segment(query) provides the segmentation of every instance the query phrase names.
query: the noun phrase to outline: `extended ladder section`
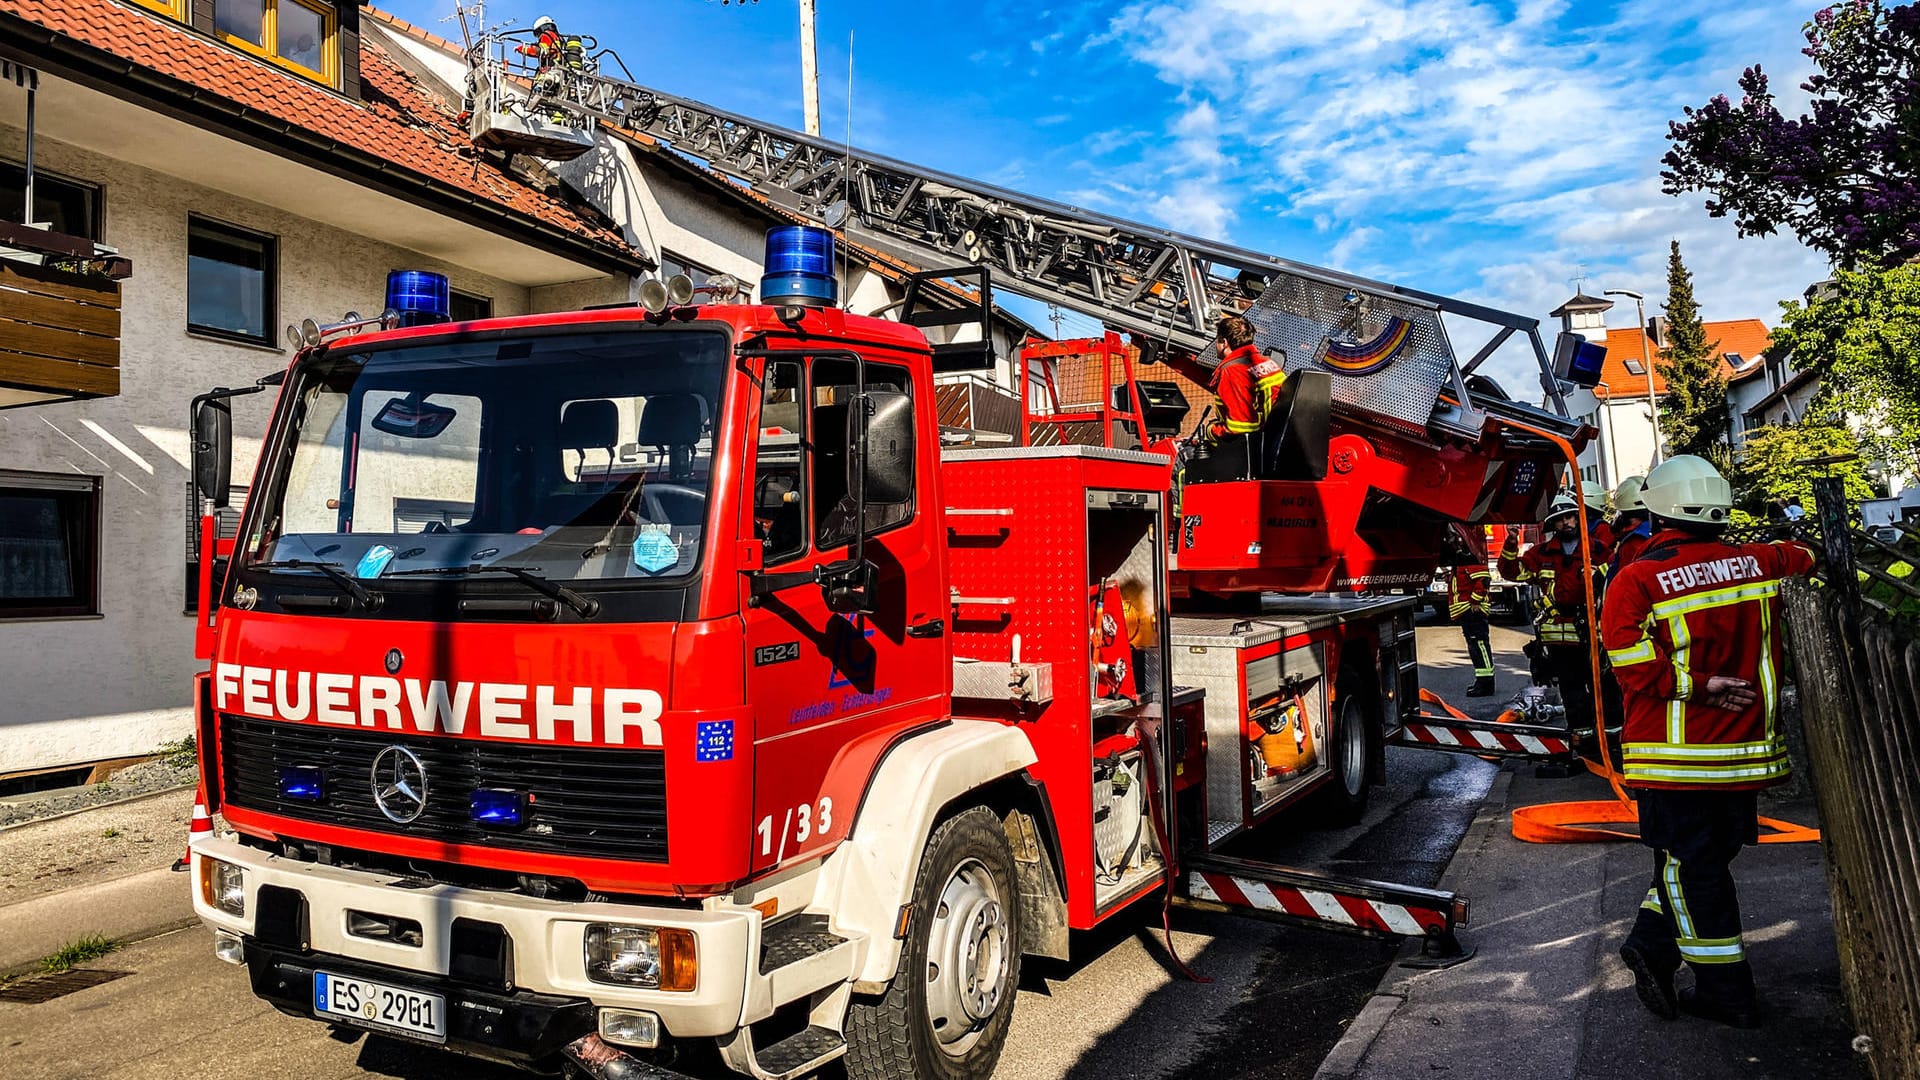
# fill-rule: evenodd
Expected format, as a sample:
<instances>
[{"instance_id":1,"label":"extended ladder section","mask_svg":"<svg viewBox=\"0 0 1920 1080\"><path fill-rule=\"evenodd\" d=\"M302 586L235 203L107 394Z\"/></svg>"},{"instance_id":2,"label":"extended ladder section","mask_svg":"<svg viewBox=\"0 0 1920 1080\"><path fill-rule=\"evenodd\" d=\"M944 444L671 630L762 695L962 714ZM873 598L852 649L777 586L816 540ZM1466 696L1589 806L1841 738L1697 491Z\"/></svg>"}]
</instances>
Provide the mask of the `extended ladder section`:
<instances>
[{"instance_id":1,"label":"extended ladder section","mask_svg":"<svg viewBox=\"0 0 1920 1080\"><path fill-rule=\"evenodd\" d=\"M1218 315L1243 310L1269 341L1285 350L1289 368L1331 369L1342 375L1333 406L1365 422L1411 434L1480 439L1492 418L1509 417L1572 439L1582 426L1567 417L1535 319L1432 293L1358 277L1057 203L853 149L639 85L612 51L602 51L561 72L537 69L516 50L525 34L484 33L468 54L475 85L493 93L490 107L475 107L471 134L482 147L537 154L557 144L554 120L569 118L584 132L600 121L657 141L751 187L778 206L838 229L862 245L922 267L962 262L989 268L996 286L1088 315L1151 346L1173 348L1208 358ZM1514 401L1472 372L1515 334L1523 335L1536 360L1553 413ZM1463 365L1453 350L1443 316L1489 330L1490 338Z\"/></svg>"}]
</instances>

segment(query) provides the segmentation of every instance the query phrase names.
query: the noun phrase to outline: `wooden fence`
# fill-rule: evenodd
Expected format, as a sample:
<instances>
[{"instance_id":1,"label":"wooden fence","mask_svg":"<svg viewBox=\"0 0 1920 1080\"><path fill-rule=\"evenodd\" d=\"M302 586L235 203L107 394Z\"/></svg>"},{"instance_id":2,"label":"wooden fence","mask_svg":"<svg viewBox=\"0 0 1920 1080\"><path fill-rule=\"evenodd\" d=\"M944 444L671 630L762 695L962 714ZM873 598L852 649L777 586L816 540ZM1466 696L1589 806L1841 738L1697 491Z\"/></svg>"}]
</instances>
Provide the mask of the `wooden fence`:
<instances>
[{"instance_id":1,"label":"wooden fence","mask_svg":"<svg viewBox=\"0 0 1920 1080\"><path fill-rule=\"evenodd\" d=\"M1822 506L1820 531L1829 558L1820 582L1788 581L1783 591L1784 628L1796 668L1808 766L1822 818L1827 870L1846 997L1857 1031L1872 1041L1868 1056L1876 1080L1920 1080L1920 639L1907 602L1920 600L1914 579L1898 572L1901 552L1920 552L1920 531L1875 539L1848 528L1844 518Z\"/></svg>"}]
</instances>

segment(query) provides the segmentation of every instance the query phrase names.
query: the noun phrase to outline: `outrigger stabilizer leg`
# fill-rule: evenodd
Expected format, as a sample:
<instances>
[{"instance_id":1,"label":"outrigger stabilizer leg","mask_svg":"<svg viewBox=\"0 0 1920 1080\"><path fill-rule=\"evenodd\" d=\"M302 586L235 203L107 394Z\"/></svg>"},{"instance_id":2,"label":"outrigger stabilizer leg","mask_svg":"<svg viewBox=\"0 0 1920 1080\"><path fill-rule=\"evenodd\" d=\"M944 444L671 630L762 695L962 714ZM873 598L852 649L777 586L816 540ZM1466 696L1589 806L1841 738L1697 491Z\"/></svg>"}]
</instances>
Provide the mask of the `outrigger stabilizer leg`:
<instances>
[{"instance_id":1,"label":"outrigger stabilizer leg","mask_svg":"<svg viewBox=\"0 0 1920 1080\"><path fill-rule=\"evenodd\" d=\"M1244 915L1269 921L1331 929L1379 938L1420 939L1422 953L1402 962L1405 967L1448 967L1471 958L1475 950L1459 938L1458 929L1469 921L1468 898L1446 891L1347 877L1210 854L1191 854L1184 860L1183 891L1173 902L1190 908Z\"/></svg>"}]
</instances>

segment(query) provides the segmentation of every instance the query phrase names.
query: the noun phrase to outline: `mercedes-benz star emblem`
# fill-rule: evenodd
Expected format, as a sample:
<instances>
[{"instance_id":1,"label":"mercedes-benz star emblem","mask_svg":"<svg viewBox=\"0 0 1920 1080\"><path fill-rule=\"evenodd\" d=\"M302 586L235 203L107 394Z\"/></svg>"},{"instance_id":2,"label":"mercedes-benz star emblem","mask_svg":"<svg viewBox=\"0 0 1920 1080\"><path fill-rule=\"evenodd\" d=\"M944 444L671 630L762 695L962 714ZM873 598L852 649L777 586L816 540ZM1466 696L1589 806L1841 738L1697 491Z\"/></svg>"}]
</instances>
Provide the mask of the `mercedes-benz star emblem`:
<instances>
[{"instance_id":1,"label":"mercedes-benz star emblem","mask_svg":"<svg viewBox=\"0 0 1920 1080\"><path fill-rule=\"evenodd\" d=\"M419 818L424 811L428 792L426 770L420 758L405 747L394 745L382 749L374 760L370 773L372 791L376 804L386 817L397 824L408 824Z\"/></svg>"},{"instance_id":2,"label":"mercedes-benz star emblem","mask_svg":"<svg viewBox=\"0 0 1920 1080\"><path fill-rule=\"evenodd\" d=\"M402 652L397 648L390 648L385 655L384 664L386 671L390 674L398 674L403 664L404 658Z\"/></svg>"}]
</instances>

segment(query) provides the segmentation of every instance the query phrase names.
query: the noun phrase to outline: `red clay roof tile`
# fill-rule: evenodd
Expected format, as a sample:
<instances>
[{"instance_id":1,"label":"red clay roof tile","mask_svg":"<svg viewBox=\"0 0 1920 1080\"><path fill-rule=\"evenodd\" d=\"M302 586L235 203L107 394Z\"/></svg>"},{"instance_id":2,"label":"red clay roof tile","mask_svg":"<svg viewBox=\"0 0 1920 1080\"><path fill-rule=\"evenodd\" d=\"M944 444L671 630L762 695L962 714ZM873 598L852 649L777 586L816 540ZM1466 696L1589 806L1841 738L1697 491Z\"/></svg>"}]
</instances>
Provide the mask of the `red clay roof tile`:
<instances>
[{"instance_id":1,"label":"red clay roof tile","mask_svg":"<svg viewBox=\"0 0 1920 1080\"><path fill-rule=\"evenodd\" d=\"M0 0L1 10L234 103L272 116L346 147L387 160L441 186L467 192L546 225L560 228L618 255L648 261L584 204L574 204L544 193L502 170L493 160L478 155L455 120L454 110L422 89L415 78L363 37L360 69L362 100L357 102L203 36L156 13L106 0Z\"/></svg>"},{"instance_id":2,"label":"red clay roof tile","mask_svg":"<svg viewBox=\"0 0 1920 1080\"><path fill-rule=\"evenodd\" d=\"M1628 361L1642 366L1643 331L1637 328L1609 329L1604 344L1607 350L1601 381L1608 391L1595 390L1599 396L1644 397L1647 392L1647 372L1632 373L1627 366ZM1731 379L1759 368L1737 368L1727 360L1727 354L1740 355L1743 364L1751 364L1767 349L1771 333L1760 319L1704 322L1705 337L1720 363L1722 374ZM1666 386L1657 369L1661 356L1659 349L1648 344L1645 355L1653 361L1651 372L1656 393L1665 393Z\"/></svg>"}]
</instances>

